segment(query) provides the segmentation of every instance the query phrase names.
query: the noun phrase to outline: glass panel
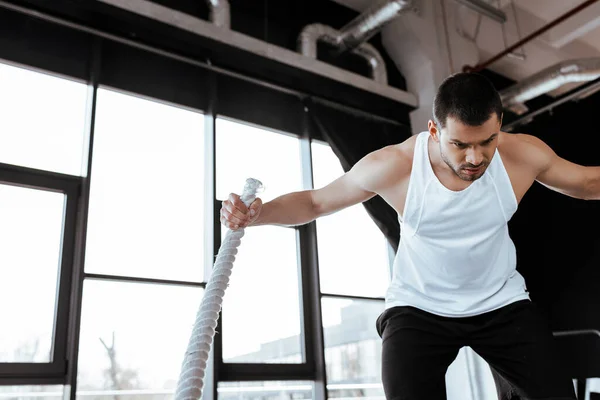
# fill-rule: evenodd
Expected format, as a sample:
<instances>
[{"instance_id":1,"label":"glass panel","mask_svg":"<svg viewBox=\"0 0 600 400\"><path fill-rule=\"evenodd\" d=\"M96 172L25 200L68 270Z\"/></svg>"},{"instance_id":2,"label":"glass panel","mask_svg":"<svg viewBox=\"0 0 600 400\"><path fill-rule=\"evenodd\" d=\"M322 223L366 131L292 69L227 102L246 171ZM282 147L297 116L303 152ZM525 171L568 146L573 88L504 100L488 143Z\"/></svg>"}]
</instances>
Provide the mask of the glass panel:
<instances>
[{"instance_id":1,"label":"glass panel","mask_svg":"<svg viewBox=\"0 0 600 400\"><path fill-rule=\"evenodd\" d=\"M259 194L263 202L268 201L285 193L302 189L300 146L298 138L222 118L218 118L216 122L216 166L217 198L226 199L231 192L241 194L247 178L254 178L259 180L265 185L265 191Z\"/></svg>"},{"instance_id":2,"label":"glass panel","mask_svg":"<svg viewBox=\"0 0 600 400\"><path fill-rule=\"evenodd\" d=\"M389 246L384 236L370 217L362 204L358 204L317 220L318 253L320 274L321 291L326 293L373 297L384 297L390 279ZM312 149L314 184L315 188L324 187L344 173L339 161L329 146L313 142Z\"/></svg>"},{"instance_id":3,"label":"glass panel","mask_svg":"<svg viewBox=\"0 0 600 400\"><path fill-rule=\"evenodd\" d=\"M593 378L588 378L586 379L587 387L586 393L584 399L590 398L588 399L591 400L598 400L600 397L600 378L595 377ZM576 384L577 384L576 380L573 380L574 386L575 390L576 388Z\"/></svg>"},{"instance_id":4,"label":"glass panel","mask_svg":"<svg viewBox=\"0 0 600 400\"><path fill-rule=\"evenodd\" d=\"M177 280L202 281L204 258L203 213L204 191L203 114L106 90L99 90L96 123L86 257L86 272Z\"/></svg>"},{"instance_id":5,"label":"glass panel","mask_svg":"<svg viewBox=\"0 0 600 400\"><path fill-rule=\"evenodd\" d=\"M225 362L238 363L301 363L304 359L301 349L301 337L299 279L296 248L296 231L293 229L269 226L247 228L241 241L230 280L230 285L226 292L223 305L223 358ZM222 239L228 229L222 228Z\"/></svg>"},{"instance_id":6,"label":"glass panel","mask_svg":"<svg viewBox=\"0 0 600 400\"><path fill-rule=\"evenodd\" d=\"M313 399L313 393L314 383L307 381L254 381L252 382L220 382L218 386L218 392L219 400L241 399L248 400L273 400L292 399L296 400L309 399Z\"/></svg>"},{"instance_id":7,"label":"glass panel","mask_svg":"<svg viewBox=\"0 0 600 400\"><path fill-rule=\"evenodd\" d=\"M0 335L0 362L31 362L42 363L52 361L52 349L56 301L61 254L64 204L65 194L4 185L0 185L0 267L0 320L5 328Z\"/></svg>"},{"instance_id":8,"label":"glass panel","mask_svg":"<svg viewBox=\"0 0 600 400\"><path fill-rule=\"evenodd\" d=\"M82 159L85 128L87 86L84 84L21 68L0 63L0 107L2 117L0 119L0 162L74 175L80 175L82 171Z\"/></svg>"},{"instance_id":9,"label":"glass panel","mask_svg":"<svg viewBox=\"0 0 600 400\"><path fill-rule=\"evenodd\" d=\"M342 398L385 399L381 382L381 340L375 328L376 319L384 310L384 301L353 300L322 298L322 305L328 397L333 398Z\"/></svg>"},{"instance_id":10,"label":"glass panel","mask_svg":"<svg viewBox=\"0 0 600 400\"><path fill-rule=\"evenodd\" d=\"M63 400L64 388L60 385L49 385L47 386L0 386L0 399L12 399L27 400Z\"/></svg>"},{"instance_id":11,"label":"glass panel","mask_svg":"<svg viewBox=\"0 0 600 400\"><path fill-rule=\"evenodd\" d=\"M84 398L93 395L103 399L132 396L159 395L164 398L175 390L198 307L202 301L203 292L202 288L105 281L85 280L84 287L79 356L77 398Z\"/></svg>"}]
</instances>

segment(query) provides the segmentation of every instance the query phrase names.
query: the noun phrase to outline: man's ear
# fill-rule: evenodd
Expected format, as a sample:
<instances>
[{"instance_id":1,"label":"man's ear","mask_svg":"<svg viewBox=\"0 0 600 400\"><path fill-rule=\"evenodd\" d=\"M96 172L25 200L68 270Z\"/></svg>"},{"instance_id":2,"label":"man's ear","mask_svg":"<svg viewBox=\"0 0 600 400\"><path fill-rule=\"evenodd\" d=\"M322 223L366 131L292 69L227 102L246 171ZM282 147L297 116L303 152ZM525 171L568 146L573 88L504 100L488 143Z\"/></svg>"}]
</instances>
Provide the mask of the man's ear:
<instances>
[{"instance_id":1,"label":"man's ear","mask_svg":"<svg viewBox=\"0 0 600 400\"><path fill-rule=\"evenodd\" d=\"M428 123L428 130L431 136L434 141L439 142L439 135L440 133L437 125L433 120L429 120Z\"/></svg>"}]
</instances>

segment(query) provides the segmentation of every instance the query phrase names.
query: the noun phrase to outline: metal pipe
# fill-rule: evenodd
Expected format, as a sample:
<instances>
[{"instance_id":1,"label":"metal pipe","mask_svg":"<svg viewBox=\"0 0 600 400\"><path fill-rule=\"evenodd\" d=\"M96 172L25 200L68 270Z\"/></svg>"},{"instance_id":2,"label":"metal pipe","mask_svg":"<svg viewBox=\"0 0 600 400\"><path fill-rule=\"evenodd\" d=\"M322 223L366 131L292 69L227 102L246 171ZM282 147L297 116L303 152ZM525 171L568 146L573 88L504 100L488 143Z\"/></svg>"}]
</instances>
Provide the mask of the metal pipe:
<instances>
[{"instance_id":1,"label":"metal pipe","mask_svg":"<svg viewBox=\"0 0 600 400\"><path fill-rule=\"evenodd\" d=\"M481 0L455 0L455 1L468 7L475 11L492 19L500 23L506 23L507 18L505 13L499 9L488 4Z\"/></svg>"},{"instance_id":2,"label":"metal pipe","mask_svg":"<svg viewBox=\"0 0 600 400\"><path fill-rule=\"evenodd\" d=\"M343 51L350 51L358 47L361 43L365 42L378 32L388 23L404 12L412 9L414 0L386 0L377 2L351 21L340 30L340 34L336 39L338 42L338 47Z\"/></svg>"},{"instance_id":3,"label":"metal pipe","mask_svg":"<svg viewBox=\"0 0 600 400\"><path fill-rule=\"evenodd\" d=\"M600 331L595 329L583 329L583 330L561 331L557 331L553 332L553 336L558 337L573 336L590 335L594 335L600 337Z\"/></svg>"},{"instance_id":4,"label":"metal pipe","mask_svg":"<svg viewBox=\"0 0 600 400\"><path fill-rule=\"evenodd\" d=\"M339 49L339 43L340 31L326 25L316 23L306 26L302 31L298 39L298 49L300 53L308 57L315 59L317 58L317 49L318 41L323 41ZM371 78L375 81L382 84L387 84L387 71L383 58L376 48L366 42L361 44L351 51L367 61L370 67Z\"/></svg>"},{"instance_id":5,"label":"metal pipe","mask_svg":"<svg viewBox=\"0 0 600 400\"><path fill-rule=\"evenodd\" d=\"M210 21L215 25L226 29L230 29L230 5L228 0L207 0L210 10Z\"/></svg>"},{"instance_id":6,"label":"metal pipe","mask_svg":"<svg viewBox=\"0 0 600 400\"><path fill-rule=\"evenodd\" d=\"M600 89L600 79L589 82L575 89L555 100L549 104L510 122L502 126L502 129L508 132L512 131L516 127L530 123L535 117L553 109L567 102L580 99L582 95L587 94L590 92Z\"/></svg>"},{"instance_id":7,"label":"metal pipe","mask_svg":"<svg viewBox=\"0 0 600 400\"><path fill-rule=\"evenodd\" d=\"M375 47L370 44L365 42L360 45L355 49L354 48L353 53L361 57L367 61L370 67L371 77L376 82L383 84L387 84L388 82L387 72L384 59Z\"/></svg>"},{"instance_id":8,"label":"metal pipe","mask_svg":"<svg viewBox=\"0 0 600 400\"><path fill-rule=\"evenodd\" d=\"M504 107L520 115L524 114L528 110L524 103L529 100L556 89L568 83L577 82L585 82L594 80L600 77L600 58L587 58L589 59L568 60L549 67L520 82L501 91L500 94Z\"/></svg>"},{"instance_id":9,"label":"metal pipe","mask_svg":"<svg viewBox=\"0 0 600 400\"><path fill-rule=\"evenodd\" d=\"M323 24L315 23L305 26L299 35L297 43L298 51L305 56L315 59L317 58L317 46L319 39L336 47L337 43L336 39L339 32L338 30Z\"/></svg>"},{"instance_id":10,"label":"metal pipe","mask_svg":"<svg viewBox=\"0 0 600 400\"><path fill-rule=\"evenodd\" d=\"M479 72L501 58L510 53L524 44L539 36L565 20L575 14L579 12L598 1L599 0L588 0L574 8L541 28L537 30L503 51L484 62L473 66L467 65L463 67L463 72Z\"/></svg>"}]
</instances>

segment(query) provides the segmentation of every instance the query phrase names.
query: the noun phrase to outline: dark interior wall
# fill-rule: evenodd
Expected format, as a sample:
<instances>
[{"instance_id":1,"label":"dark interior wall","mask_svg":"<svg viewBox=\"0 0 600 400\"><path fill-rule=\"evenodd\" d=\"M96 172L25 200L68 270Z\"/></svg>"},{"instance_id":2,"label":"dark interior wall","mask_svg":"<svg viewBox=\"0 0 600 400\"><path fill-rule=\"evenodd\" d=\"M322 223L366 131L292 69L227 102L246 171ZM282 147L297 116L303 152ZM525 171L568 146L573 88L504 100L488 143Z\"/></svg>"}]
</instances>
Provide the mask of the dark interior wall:
<instances>
[{"instance_id":1,"label":"dark interior wall","mask_svg":"<svg viewBox=\"0 0 600 400\"><path fill-rule=\"evenodd\" d=\"M517 248L518 268L526 279L531 296L549 316L554 330L577 329L600 329L600 249L600 201L588 201L571 198L553 191L536 182L523 199L518 210L509 224L511 235ZM530 134L540 138L560 156L572 162L587 166L600 166L600 131L593 117L600 108L600 95L596 94L578 102L567 102L537 117L530 123L517 128L516 132ZM488 71L486 75L501 89L511 84L510 80ZM527 103L532 110L552 100L547 95Z\"/></svg>"},{"instance_id":2,"label":"dark interior wall","mask_svg":"<svg viewBox=\"0 0 600 400\"><path fill-rule=\"evenodd\" d=\"M330 100L408 124L410 107L372 93L368 93L349 85L304 73L298 69L263 60L257 55L240 54L230 49L213 48L197 36L96 1L57 0L53 1L15 0L16 6L23 6L85 26L196 59L201 63L210 60L218 67L230 70L234 75L215 73L211 75L209 69L189 64L74 29L9 10L0 7L1 58L72 76L85 80L89 79L93 56L101 58L100 83L183 105L206 110L208 102L208 81L210 76L217 80L217 113L297 134L302 132L303 99L313 93ZM294 51L298 35L306 24L318 22L340 28L359 14L330 0L243 1L231 0L232 28L237 31ZM208 8L205 1L179 0L156 0L160 4L204 19L208 19ZM367 74L366 63L361 58L343 56L330 61L335 65L360 74ZM403 89L405 85L404 79L391 61L387 66L390 82ZM292 88L290 93L236 78L239 75L266 81L277 86ZM389 61L377 37L370 40ZM326 58L328 53L323 51L320 58Z\"/></svg>"},{"instance_id":3,"label":"dark interior wall","mask_svg":"<svg viewBox=\"0 0 600 400\"><path fill-rule=\"evenodd\" d=\"M221 85L242 76L249 80L266 82L270 91L304 99L316 97L381 116L408 125L410 121L408 114L414 107L375 93L364 91L353 85L262 56L258 54L206 37L94 0L8 0L8 4L32 10L34 17L0 7L0 31L1 57L14 61L85 79L89 78L90 58L98 41L107 52L120 53L118 62L126 66L136 64L159 72L151 83L153 88L148 95L170 101L166 96L181 98L175 90L193 91L197 87L186 84L187 73L180 77L178 72L169 73L168 67L145 63L141 58L166 59L166 53L177 58L160 64L189 64L180 57L192 60L191 66L175 67L180 70L197 70L199 75L206 75L208 70L217 69ZM232 31L252 36L295 52L297 38L303 27L316 21L339 29L359 14L330 0L289 0L283 1L231 0ZM330 51L321 51L318 56L322 61L361 75L368 75L366 61L347 53L335 58ZM159 4L207 20L208 8L204 0L155 0ZM386 60L390 85L404 90L406 86L404 79L381 45L379 34L370 40ZM270 105L261 101L271 96L263 96L264 90L258 89L258 84L245 85L253 91L245 91L246 98L254 98L246 107L253 107L255 111L244 114L259 114ZM143 91L152 74L143 72L143 82L126 83ZM36 16L43 16L68 23L68 27L48 22ZM96 35L87 33L89 28L111 38L98 39ZM122 41L132 41L146 48L140 50ZM136 80L138 76L130 76L124 72L121 80ZM191 93L185 99L196 103L197 94ZM155 56L138 55L151 52L148 47L160 54ZM165 81L179 81L170 89ZM241 109L233 105L222 110Z\"/></svg>"}]
</instances>

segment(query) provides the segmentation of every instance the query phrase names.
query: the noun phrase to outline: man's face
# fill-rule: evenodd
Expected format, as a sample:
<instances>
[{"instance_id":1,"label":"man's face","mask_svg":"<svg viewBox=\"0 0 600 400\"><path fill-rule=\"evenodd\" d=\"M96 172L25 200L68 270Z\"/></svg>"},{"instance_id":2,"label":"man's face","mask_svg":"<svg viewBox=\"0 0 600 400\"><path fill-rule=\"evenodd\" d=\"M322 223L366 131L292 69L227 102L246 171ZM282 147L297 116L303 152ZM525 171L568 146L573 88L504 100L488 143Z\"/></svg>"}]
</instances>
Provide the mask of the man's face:
<instances>
[{"instance_id":1,"label":"man's face","mask_svg":"<svg viewBox=\"0 0 600 400\"><path fill-rule=\"evenodd\" d=\"M438 126L431 120L429 124L429 130L434 140L438 143L442 159L461 180L468 181L475 181L483 175L492 159L498 144L498 137L501 127L501 123L494 112L485 123L479 126L468 126L453 117L448 117L446 121L446 127L440 130Z\"/></svg>"}]
</instances>

